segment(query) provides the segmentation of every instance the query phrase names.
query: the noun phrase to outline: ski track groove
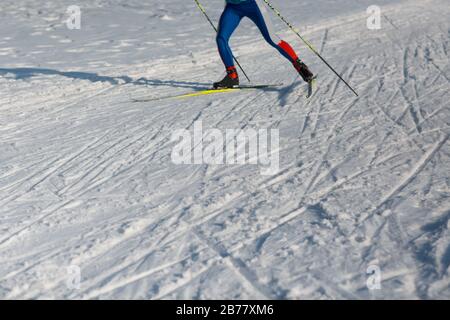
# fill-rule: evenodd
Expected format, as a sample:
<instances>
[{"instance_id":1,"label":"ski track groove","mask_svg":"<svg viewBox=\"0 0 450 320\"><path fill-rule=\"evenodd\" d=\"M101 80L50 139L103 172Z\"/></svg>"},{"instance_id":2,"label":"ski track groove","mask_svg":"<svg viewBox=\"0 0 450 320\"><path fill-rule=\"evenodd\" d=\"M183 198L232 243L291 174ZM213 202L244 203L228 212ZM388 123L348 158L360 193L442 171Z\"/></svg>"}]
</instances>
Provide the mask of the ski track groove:
<instances>
[{"instance_id":1,"label":"ski track groove","mask_svg":"<svg viewBox=\"0 0 450 320\"><path fill-rule=\"evenodd\" d=\"M332 138L336 128L338 124L340 124L342 119L347 113L360 99L355 99L342 111L337 120L330 129L327 135L327 145L324 149L320 158L316 160L317 165L313 170L310 178L306 185L305 191L304 191L303 195L299 201L300 205L302 204L304 199L307 195L309 191L314 185L315 181L320 173L320 170L330 150L332 142L333 142Z\"/></svg>"},{"instance_id":2,"label":"ski track groove","mask_svg":"<svg viewBox=\"0 0 450 320\"><path fill-rule=\"evenodd\" d=\"M45 181L55 173L62 167L76 159L82 154L91 148L109 134L107 133L100 138L89 144L78 152L68 157L64 160L52 170L48 173L47 173L42 177L40 177L38 181L33 183L32 186L27 189L23 194L16 195L11 196L13 197L0 205L5 206L9 203L16 200L35 189L36 187ZM54 161L48 165L47 165L45 169L41 170L38 174L45 171L52 167L53 164L58 162L62 159L60 157ZM34 174L31 176L24 180L27 181L33 178Z\"/></svg>"},{"instance_id":3,"label":"ski track groove","mask_svg":"<svg viewBox=\"0 0 450 320\"><path fill-rule=\"evenodd\" d=\"M0 248L4 246L4 245L15 237L19 236L21 234L25 231L29 229L34 225L39 222L52 215L56 212L58 212L58 210L63 208L75 200L71 199L64 202L60 205L55 208L56 209L49 210L49 212L42 215L33 221L29 223L24 226L17 229L8 235L0 239ZM42 210L45 211L49 208Z\"/></svg>"},{"instance_id":4,"label":"ski track groove","mask_svg":"<svg viewBox=\"0 0 450 320\"><path fill-rule=\"evenodd\" d=\"M101 167L105 163L117 161L113 158L107 158L101 162L93 163L92 165L81 178L57 194L61 195L65 195L67 193L77 185L84 181L87 177L97 169ZM96 156L96 159L99 159L109 151L114 149L116 146L120 146L124 142L130 140L130 136L126 136L126 137L117 141L107 148L102 152ZM133 146L139 141L143 140L147 135L147 131L141 135L136 139L132 141L115 152L115 154L119 154ZM104 166L101 170L88 181L88 183L91 182L103 173L109 166ZM134 133L142 130L146 131L146 129L153 127L153 125L149 125L144 127L139 127ZM89 188L89 185L83 185L78 191L85 188Z\"/></svg>"},{"instance_id":5,"label":"ski track groove","mask_svg":"<svg viewBox=\"0 0 450 320\"><path fill-rule=\"evenodd\" d=\"M32 222L23 227L18 228L9 235L1 239L0 240L0 247L2 247L5 243L9 241L13 238L21 234L25 231L32 227L32 226L46 218L50 217L52 215L60 209L63 208L96 186L90 188L86 188L86 190L80 194L72 196L71 199L66 201L61 205L55 209L47 213L36 219ZM105 135L90 144L75 155L70 158L61 165L54 169L50 175L46 175L39 183L35 184L36 185L42 182L55 172L56 172L63 166L68 163L69 163L78 157L86 151L94 146L105 137L111 133L107 132ZM53 206L54 205L50 205L47 209L44 209L44 211ZM29 189L32 190L32 188Z\"/></svg>"},{"instance_id":6,"label":"ski track groove","mask_svg":"<svg viewBox=\"0 0 450 320\"><path fill-rule=\"evenodd\" d=\"M328 40L328 36L329 30L328 28L325 28L324 34L322 39L321 46L319 52L322 56L327 40Z\"/></svg>"},{"instance_id":7,"label":"ski track groove","mask_svg":"<svg viewBox=\"0 0 450 320\"><path fill-rule=\"evenodd\" d=\"M90 290L90 289L85 290L85 292L90 292L81 295L82 299L87 299L89 300L106 294L123 287L148 277L158 272L163 271L179 263L181 263L190 259L192 254L190 254L180 259L165 263L154 268L149 269L143 272L138 273L133 275L133 276L122 279L114 283L101 287L97 289ZM114 277L120 270L108 276L108 278ZM100 281L105 282L105 278ZM203 250L195 252L199 253ZM123 268L129 267L128 265ZM93 288L92 284L90 288Z\"/></svg>"},{"instance_id":8,"label":"ski track groove","mask_svg":"<svg viewBox=\"0 0 450 320\"><path fill-rule=\"evenodd\" d=\"M274 289L261 283L256 274L250 269L246 265L243 261L239 258L234 257L224 246L219 243L215 243L215 241L204 236L201 231L197 228L193 228L192 231L195 236L204 244L214 251L220 258L220 259L225 261L225 265L226 265L248 285L245 286L251 288L259 294L266 299L276 299L279 294L273 290Z\"/></svg>"},{"instance_id":9,"label":"ski track groove","mask_svg":"<svg viewBox=\"0 0 450 320\"><path fill-rule=\"evenodd\" d=\"M401 182L392 189L384 196L382 198L378 205L359 222L363 223L375 215L380 215L384 208L393 197L404 189L410 182L414 180L417 176L427 165L431 161L433 157L441 148L447 141L449 137L449 134L445 134L437 143L426 152L422 156L412 168L406 174L406 176L401 179Z\"/></svg>"}]
</instances>

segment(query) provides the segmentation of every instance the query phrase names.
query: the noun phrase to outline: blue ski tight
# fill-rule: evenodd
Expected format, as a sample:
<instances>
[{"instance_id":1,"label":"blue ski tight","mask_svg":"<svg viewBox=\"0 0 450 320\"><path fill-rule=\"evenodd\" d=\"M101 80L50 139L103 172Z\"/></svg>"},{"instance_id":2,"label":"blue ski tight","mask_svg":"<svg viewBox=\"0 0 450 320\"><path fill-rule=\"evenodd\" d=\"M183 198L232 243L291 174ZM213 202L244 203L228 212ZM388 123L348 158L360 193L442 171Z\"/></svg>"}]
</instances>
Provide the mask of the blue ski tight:
<instances>
[{"instance_id":1,"label":"blue ski tight","mask_svg":"<svg viewBox=\"0 0 450 320\"><path fill-rule=\"evenodd\" d=\"M219 24L218 34L216 39L219 52L224 65L228 68L234 66L233 54L229 45L229 39L238 26L243 17L247 17L253 21L257 26L267 43L278 50L285 58L292 62L294 62L298 58L293 49L286 42L282 41L278 44L273 41L263 16L255 0L249 0L240 4L235 4L227 3L224 11L220 19Z\"/></svg>"}]
</instances>

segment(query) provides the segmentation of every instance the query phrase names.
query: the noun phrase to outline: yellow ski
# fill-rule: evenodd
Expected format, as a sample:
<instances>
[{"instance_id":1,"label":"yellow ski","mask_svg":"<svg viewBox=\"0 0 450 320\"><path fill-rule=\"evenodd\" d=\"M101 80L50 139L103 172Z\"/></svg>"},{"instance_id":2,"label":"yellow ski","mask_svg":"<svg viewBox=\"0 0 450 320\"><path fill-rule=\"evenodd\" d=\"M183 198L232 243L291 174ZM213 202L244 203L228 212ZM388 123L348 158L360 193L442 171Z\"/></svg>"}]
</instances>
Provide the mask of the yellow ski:
<instances>
[{"instance_id":1,"label":"yellow ski","mask_svg":"<svg viewBox=\"0 0 450 320\"><path fill-rule=\"evenodd\" d=\"M181 99L208 95L224 93L239 91L244 90L248 90L267 89L274 88L284 85L282 84L274 84L272 85L243 85L236 87L232 88L216 89L210 89L187 93L167 96L160 97L144 98L138 99L134 99L131 101L138 103L164 100Z\"/></svg>"},{"instance_id":2,"label":"yellow ski","mask_svg":"<svg viewBox=\"0 0 450 320\"><path fill-rule=\"evenodd\" d=\"M242 89L234 88L228 88L224 89L217 89L205 90L197 92L179 95L180 96L174 96L173 99L179 99L191 97L195 97L199 96L215 94L228 92L237 91L238 91Z\"/></svg>"}]
</instances>

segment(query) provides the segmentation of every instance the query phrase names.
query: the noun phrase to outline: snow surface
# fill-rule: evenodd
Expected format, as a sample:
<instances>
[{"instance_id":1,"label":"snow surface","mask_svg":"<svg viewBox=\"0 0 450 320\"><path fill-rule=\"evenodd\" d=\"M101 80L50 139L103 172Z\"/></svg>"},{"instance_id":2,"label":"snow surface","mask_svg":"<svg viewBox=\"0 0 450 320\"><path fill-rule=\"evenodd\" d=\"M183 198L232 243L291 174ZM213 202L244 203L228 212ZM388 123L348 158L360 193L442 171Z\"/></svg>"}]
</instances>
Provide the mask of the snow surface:
<instances>
[{"instance_id":1,"label":"snow surface","mask_svg":"<svg viewBox=\"0 0 450 320\"><path fill-rule=\"evenodd\" d=\"M266 299L425 299L450 298L450 122L450 65L450 7L447 0L376 1L382 7L382 29L366 29L367 8L373 1L328 0L272 1L360 93L357 99L281 22L274 18L276 30L299 50L301 56L319 76L318 89L309 102L304 99L305 88L292 67L266 45L250 22L244 21L231 41L237 56L255 83L284 82L282 89L241 92L190 99L137 103L129 102L134 97L157 97L203 89L222 76L223 68L216 52L213 32L191 0L76 0L82 11L82 30L68 30L65 24L67 7L74 1L1 0L0 9L0 299L100 298L143 299ZM205 128L275 128L280 130L280 173L262 177L257 166L174 165L169 157L174 145L170 140L174 129L192 129L193 122L201 120ZM367 270L374 266L381 271L381 290L369 290ZM79 266L82 275L79 289L68 285L68 266ZM203 1L214 22L218 19L224 1L218 0Z\"/></svg>"}]
</instances>

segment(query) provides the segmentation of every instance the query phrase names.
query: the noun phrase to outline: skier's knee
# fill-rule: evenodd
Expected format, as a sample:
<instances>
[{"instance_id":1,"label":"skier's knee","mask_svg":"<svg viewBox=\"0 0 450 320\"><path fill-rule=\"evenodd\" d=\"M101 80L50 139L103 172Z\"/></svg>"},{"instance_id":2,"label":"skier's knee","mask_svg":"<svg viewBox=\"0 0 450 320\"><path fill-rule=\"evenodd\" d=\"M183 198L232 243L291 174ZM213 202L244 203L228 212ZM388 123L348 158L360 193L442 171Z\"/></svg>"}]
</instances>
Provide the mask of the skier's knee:
<instances>
[{"instance_id":1,"label":"skier's knee","mask_svg":"<svg viewBox=\"0 0 450 320\"><path fill-rule=\"evenodd\" d=\"M265 39L268 44L273 47L276 48L278 47L276 43L275 43L269 35L264 36Z\"/></svg>"},{"instance_id":2,"label":"skier's knee","mask_svg":"<svg viewBox=\"0 0 450 320\"><path fill-rule=\"evenodd\" d=\"M228 43L227 39L222 35L220 34L218 34L216 38L216 42L219 47L226 46Z\"/></svg>"}]
</instances>

